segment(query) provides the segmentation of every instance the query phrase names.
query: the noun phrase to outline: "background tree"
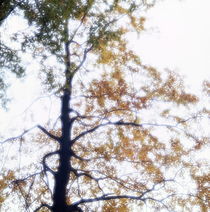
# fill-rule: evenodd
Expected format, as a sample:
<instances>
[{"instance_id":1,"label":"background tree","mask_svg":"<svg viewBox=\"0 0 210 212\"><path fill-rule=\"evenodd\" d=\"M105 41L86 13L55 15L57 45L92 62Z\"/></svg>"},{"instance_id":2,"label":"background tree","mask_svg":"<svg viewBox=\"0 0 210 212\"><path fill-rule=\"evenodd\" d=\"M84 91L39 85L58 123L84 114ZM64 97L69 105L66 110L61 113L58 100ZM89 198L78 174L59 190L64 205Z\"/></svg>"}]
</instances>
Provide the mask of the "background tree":
<instances>
[{"instance_id":1,"label":"background tree","mask_svg":"<svg viewBox=\"0 0 210 212\"><path fill-rule=\"evenodd\" d=\"M9 0L1 0L0 3L0 24L2 24L4 20L6 20L9 16L23 1Z\"/></svg>"},{"instance_id":2,"label":"background tree","mask_svg":"<svg viewBox=\"0 0 210 212\"><path fill-rule=\"evenodd\" d=\"M206 145L208 139L199 128L199 123L210 112L206 109L201 109L193 113L191 112L199 102L196 96L185 92L183 81L176 73L169 71L161 73L153 67L144 64L134 52L128 48L127 33L133 31L140 33L144 28L145 18L141 16L141 11L150 7L147 1L121 1L117 0L109 1L103 0L71 1L44 0L40 1L27 1L19 6L19 15L23 15L30 25L27 31L15 33L12 37L13 42L18 42L22 53L33 56L40 64L39 76L43 83L45 91L55 95L55 99L60 99L60 114L57 120L45 126L38 125L25 131L21 135L1 141L4 145L19 142L20 146L16 145L27 158L23 168L15 167L8 162L0 180L0 194L1 210L6 211L12 206L8 202L16 202L20 211L52 211L56 212L75 211L129 211L142 210L146 204L153 211L191 210L198 207L203 211L208 211L208 193L207 184L209 177L204 161L197 159L197 155ZM12 50L12 44L4 39L1 45L10 46L9 54L3 54L2 67L6 70L10 68L19 76L23 73L23 69L19 61L21 57L18 50ZM27 136L30 130L37 128L41 131L33 135ZM205 91L209 92L209 83L205 82ZM184 190L180 185L184 182ZM19 151L15 148L14 153Z\"/></svg>"}]
</instances>

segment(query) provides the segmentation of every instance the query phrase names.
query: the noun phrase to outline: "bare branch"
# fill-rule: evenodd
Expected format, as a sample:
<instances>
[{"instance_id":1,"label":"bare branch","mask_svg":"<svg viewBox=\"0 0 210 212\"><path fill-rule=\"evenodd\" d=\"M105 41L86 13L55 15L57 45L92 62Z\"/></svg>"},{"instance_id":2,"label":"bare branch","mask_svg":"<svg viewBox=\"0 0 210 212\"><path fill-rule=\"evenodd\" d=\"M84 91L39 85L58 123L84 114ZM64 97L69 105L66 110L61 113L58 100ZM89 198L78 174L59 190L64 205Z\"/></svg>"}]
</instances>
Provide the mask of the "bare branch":
<instances>
[{"instance_id":1,"label":"bare branch","mask_svg":"<svg viewBox=\"0 0 210 212\"><path fill-rule=\"evenodd\" d=\"M81 19L81 20L78 26L73 33L72 37L71 35L71 40L69 41L76 42L74 41L73 40L73 39L77 33L79 29L82 25L87 15L88 11L86 11Z\"/></svg>"},{"instance_id":2,"label":"bare branch","mask_svg":"<svg viewBox=\"0 0 210 212\"><path fill-rule=\"evenodd\" d=\"M45 207L51 210L52 208L52 207L45 203L42 203L39 207L34 210L34 212L38 212L41 208Z\"/></svg>"},{"instance_id":3,"label":"bare branch","mask_svg":"<svg viewBox=\"0 0 210 212\"><path fill-rule=\"evenodd\" d=\"M34 126L26 130L24 130L24 132L17 136L9 138L1 142L0 141L1 144L5 143L9 141L13 141L19 139L20 139L26 134L38 126Z\"/></svg>"},{"instance_id":4,"label":"bare branch","mask_svg":"<svg viewBox=\"0 0 210 212\"><path fill-rule=\"evenodd\" d=\"M84 137L84 136L97 130L99 128L107 125L109 124L103 124L99 125L89 130L83 132L77 136L72 140L72 143L76 143L75 142L82 137Z\"/></svg>"},{"instance_id":5,"label":"bare branch","mask_svg":"<svg viewBox=\"0 0 210 212\"><path fill-rule=\"evenodd\" d=\"M12 180L12 184L16 184L17 185L21 182L23 182L29 179L29 178L36 177L36 176L41 174L44 172L42 171L35 173L30 175L26 177L21 179L17 179L13 181Z\"/></svg>"},{"instance_id":6,"label":"bare branch","mask_svg":"<svg viewBox=\"0 0 210 212\"><path fill-rule=\"evenodd\" d=\"M18 115L21 115L28 111L31 107L32 106L40 100L43 99L48 98L52 98L50 97L54 94L53 93L45 96L42 96L38 97L31 102L23 111L24 112L22 112Z\"/></svg>"},{"instance_id":7,"label":"bare branch","mask_svg":"<svg viewBox=\"0 0 210 212\"><path fill-rule=\"evenodd\" d=\"M44 172L46 173L46 171L50 171L54 176L55 172L50 168L49 167L46 163L46 159L51 156L59 153L59 151L53 151L55 152L51 152L47 154L43 157L42 163L44 168Z\"/></svg>"},{"instance_id":8,"label":"bare branch","mask_svg":"<svg viewBox=\"0 0 210 212\"><path fill-rule=\"evenodd\" d=\"M81 161L90 161L77 155L73 152L72 154L74 158L75 158Z\"/></svg>"},{"instance_id":9,"label":"bare branch","mask_svg":"<svg viewBox=\"0 0 210 212\"><path fill-rule=\"evenodd\" d=\"M80 205L80 204L96 202L101 201L105 201L119 199L125 199L136 200L143 201L144 202L148 200L152 200L160 203L166 207L168 207L162 202L166 199L172 196L174 196L174 194L169 195L166 197L161 199L157 199L150 197L142 197L146 194L155 190L155 187L160 184L164 183L168 181L173 181L171 180L164 180L160 182L153 185L151 189L148 189L144 192L142 193L141 191L141 195L137 196L131 195L119 195L105 194L99 197L86 199L82 199L74 203L74 205Z\"/></svg>"},{"instance_id":10,"label":"bare branch","mask_svg":"<svg viewBox=\"0 0 210 212\"><path fill-rule=\"evenodd\" d=\"M80 69L86 60L88 52L90 52L92 50L93 46L92 44L90 47L85 49L84 52L82 60L80 63L73 71L74 74Z\"/></svg>"},{"instance_id":11,"label":"bare branch","mask_svg":"<svg viewBox=\"0 0 210 212\"><path fill-rule=\"evenodd\" d=\"M60 138L54 135L49 132L43 127L39 125L37 125L38 128L48 136L53 139L59 142L60 142Z\"/></svg>"},{"instance_id":12,"label":"bare branch","mask_svg":"<svg viewBox=\"0 0 210 212\"><path fill-rule=\"evenodd\" d=\"M129 199L138 200L145 201L145 199L142 199L141 196L124 195L115 195L109 196L109 194L105 194L99 197L86 199L82 199L74 203L74 205L77 205L87 203L102 201L105 201L119 199Z\"/></svg>"},{"instance_id":13,"label":"bare branch","mask_svg":"<svg viewBox=\"0 0 210 212\"><path fill-rule=\"evenodd\" d=\"M36 128L38 128L48 136L53 139L59 142L60 142L60 138L54 135L49 132L43 127L39 125L35 125L37 126L34 126L28 129L23 131L24 132L20 134L20 135L3 140L5 141L0 142L0 144L1 144L5 143L9 141L13 141L19 139L20 139L26 134Z\"/></svg>"},{"instance_id":14,"label":"bare branch","mask_svg":"<svg viewBox=\"0 0 210 212\"><path fill-rule=\"evenodd\" d=\"M126 126L141 127L146 126L163 127L171 128L173 127L177 127L177 125L164 124L150 123L146 123L138 124L134 122L123 122L121 119L120 121L112 122L110 122L110 121L96 126L88 130L83 132L77 136L72 140L72 143L76 142L76 141L82 137L83 137L88 134L93 132L102 127L110 125L119 126Z\"/></svg>"},{"instance_id":15,"label":"bare branch","mask_svg":"<svg viewBox=\"0 0 210 212\"><path fill-rule=\"evenodd\" d=\"M104 194L104 192L99 183L99 181L106 179L107 177L96 178L91 175L87 173L83 172L84 173L80 173L76 174L78 178L76 179L79 179L79 177L84 176L85 176L91 179L92 180L94 180L97 184L98 187L103 194Z\"/></svg>"}]
</instances>

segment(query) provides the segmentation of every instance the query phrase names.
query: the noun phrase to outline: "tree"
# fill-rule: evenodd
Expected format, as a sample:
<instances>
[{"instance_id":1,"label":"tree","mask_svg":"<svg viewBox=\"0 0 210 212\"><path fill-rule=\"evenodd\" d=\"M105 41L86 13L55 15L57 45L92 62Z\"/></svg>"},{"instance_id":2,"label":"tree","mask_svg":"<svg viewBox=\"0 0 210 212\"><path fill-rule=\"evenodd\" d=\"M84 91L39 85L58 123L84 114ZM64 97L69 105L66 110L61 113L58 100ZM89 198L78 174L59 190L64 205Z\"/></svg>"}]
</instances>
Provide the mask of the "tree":
<instances>
[{"instance_id":1,"label":"tree","mask_svg":"<svg viewBox=\"0 0 210 212\"><path fill-rule=\"evenodd\" d=\"M1 25L6 18L7 20L7 18L15 9L21 2L20 0L20 2L18 1L8 0L10 1L6 0L1 0L0 3L0 23Z\"/></svg>"},{"instance_id":2,"label":"tree","mask_svg":"<svg viewBox=\"0 0 210 212\"><path fill-rule=\"evenodd\" d=\"M21 51L26 54L32 54L41 66L40 77L45 87L45 91L54 94L55 98L60 99L60 115L54 125L45 126L37 125L25 131L20 135L2 141L2 145L19 142L22 153L27 150L26 159L37 146L39 151L35 151L36 161L31 161L22 169L16 168L5 168L0 181L0 199L2 210L6 211L10 206L7 201L17 202L20 211L51 211L55 212L84 211L133 211L144 208L145 204L151 207L151 211L180 210L192 211L193 208L198 208L202 211L208 211L208 192L207 183L209 179L204 160L195 159L206 145L208 138L196 129L209 111L204 108L192 113L199 101L198 97L185 91L182 79L175 72L169 71L161 73L153 67L143 64L138 56L128 48L126 37L127 32L134 30L139 34L144 28L145 18L141 16L140 9L147 9L151 6L145 1L122 1L118 0L108 1L96 1L92 0L82 1L73 1L42 0L38 1L27 1L19 5L20 15L24 15L28 22L30 30L17 33L11 38L20 44ZM6 66L11 54L4 54L2 66L8 69L12 67L13 72L23 73L23 69L19 61L21 57L16 49L11 51L15 58L12 64ZM187 190L180 192L178 186L184 180L190 183L186 186ZM30 131L35 128L41 130L30 136L27 136ZM208 93L209 83L205 81L205 89ZM0 45L9 46L6 41ZM54 58L54 64L49 59Z\"/></svg>"}]
</instances>

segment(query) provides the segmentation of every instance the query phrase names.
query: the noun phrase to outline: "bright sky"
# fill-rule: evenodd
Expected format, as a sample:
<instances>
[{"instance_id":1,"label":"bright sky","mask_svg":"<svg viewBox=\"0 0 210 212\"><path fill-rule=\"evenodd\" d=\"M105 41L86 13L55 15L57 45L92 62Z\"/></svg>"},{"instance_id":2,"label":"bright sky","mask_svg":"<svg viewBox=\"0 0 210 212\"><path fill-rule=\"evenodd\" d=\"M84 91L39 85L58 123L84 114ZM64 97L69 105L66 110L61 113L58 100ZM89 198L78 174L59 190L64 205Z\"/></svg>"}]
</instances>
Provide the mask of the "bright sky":
<instances>
[{"instance_id":1,"label":"bright sky","mask_svg":"<svg viewBox=\"0 0 210 212\"><path fill-rule=\"evenodd\" d=\"M188 77L187 82L196 86L204 79L210 79L210 0L164 0L152 9L146 14L147 19L146 24L147 31L141 35L137 46L135 40L133 40L133 45L138 53L142 56L143 62L150 64L162 69L169 68L178 71Z\"/></svg>"},{"instance_id":2,"label":"bright sky","mask_svg":"<svg viewBox=\"0 0 210 212\"><path fill-rule=\"evenodd\" d=\"M131 45L138 52L141 57L143 62L154 66L161 70L161 69L168 68L178 71L186 76L187 83L190 84L194 88L198 86L204 78L206 79L210 78L210 7L210 0L165 0L157 5L146 14L147 19L146 24L147 31L141 34L138 40L133 38L131 40ZM4 132L7 127L11 126L15 129L17 126L15 119L11 125L11 117L18 117L21 112L37 97L36 94L32 97L30 88L34 87L38 84L32 78L27 80L25 84L15 83L11 87L15 90L11 90L17 100L12 104L10 110L6 113L0 109L0 123L1 127L0 131L0 135ZM41 115L41 120L45 119ZM38 112L35 117L39 116ZM21 90L21 92L17 92L17 90Z\"/></svg>"}]
</instances>

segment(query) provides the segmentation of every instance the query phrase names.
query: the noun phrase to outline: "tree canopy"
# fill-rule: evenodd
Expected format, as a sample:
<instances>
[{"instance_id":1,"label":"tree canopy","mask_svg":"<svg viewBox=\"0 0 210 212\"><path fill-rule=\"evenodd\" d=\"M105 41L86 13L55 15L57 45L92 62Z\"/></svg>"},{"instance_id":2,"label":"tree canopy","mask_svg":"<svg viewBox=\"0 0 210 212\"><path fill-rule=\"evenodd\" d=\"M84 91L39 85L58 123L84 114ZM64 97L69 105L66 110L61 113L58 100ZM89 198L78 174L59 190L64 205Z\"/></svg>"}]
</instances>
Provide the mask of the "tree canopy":
<instances>
[{"instance_id":1,"label":"tree canopy","mask_svg":"<svg viewBox=\"0 0 210 212\"><path fill-rule=\"evenodd\" d=\"M29 0L27 1L2 1L0 11L5 11L0 15L1 27L7 29L6 22L13 16L21 17L27 21L27 30L12 33L10 38L1 37L0 60L0 96L3 104L7 99L5 92L7 85L5 76L9 73L15 73L17 77L23 77L27 72L27 67L23 64L24 56L32 55L34 60L38 61L37 74L42 82L44 91L60 101L60 114L43 127L39 124L26 130L22 134L1 141L1 146L13 144L15 150L7 157L11 160L3 166L0 181L0 207L2 211L7 211L14 207L21 211L51 211L55 212L90 211L141 211L148 207L153 211L200 211L207 212L209 208L208 182L209 178L207 162L202 158L198 157L206 147L209 139L207 135L203 130L203 120L207 120L209 113L208 109L200 107L201 102L197 96L186 91L182 78L170 69L160 73L155 67L143 63L138 55L129 47L127 33L132 32L141 33L144 29L145 19L141 13L154 5L155 1L117 0L80 0L76 1L68 0ZM18 157L18 151L24 157L23 166L14 165ZM209 81L204 82L204 91L209 94Z\"/></svg>"}]
</instances>

